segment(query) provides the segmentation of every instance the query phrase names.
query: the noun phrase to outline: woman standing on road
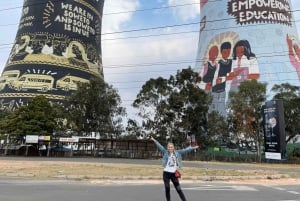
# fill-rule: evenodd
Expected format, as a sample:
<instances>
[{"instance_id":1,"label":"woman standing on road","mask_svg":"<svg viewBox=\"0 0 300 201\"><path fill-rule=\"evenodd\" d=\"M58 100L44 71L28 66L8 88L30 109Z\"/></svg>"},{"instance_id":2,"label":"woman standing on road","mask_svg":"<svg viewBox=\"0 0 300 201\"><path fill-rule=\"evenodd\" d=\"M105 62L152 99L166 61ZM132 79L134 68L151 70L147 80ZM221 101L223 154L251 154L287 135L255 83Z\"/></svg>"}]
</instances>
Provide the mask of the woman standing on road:
<instances>
[{"instance_id":1,"label":"woman standing on road","mask_svg":"<svg viewBox=\"0 0 300 201\"><path fill-rule=\"evenodd\" d=\"M172 143L168 143L167 148L166 150L157 140L155 140L151 135L150 140L153 141L160 151L162 152L163 156L162 160L162 164L164 168L163 174L163 178L165 189L165 193L166 199L167 201L171 201L170 192L170 180L171 180L174 186L182 201L186 201L185 195L184 194L182 190L178 179L175 175L176 170L181 168L182 166L182 155L191 151L198 148L200 146L196 146L192 147L191 146L184 149L176 150L174 148L174 144Z\"/></svg>"}]
</instances>

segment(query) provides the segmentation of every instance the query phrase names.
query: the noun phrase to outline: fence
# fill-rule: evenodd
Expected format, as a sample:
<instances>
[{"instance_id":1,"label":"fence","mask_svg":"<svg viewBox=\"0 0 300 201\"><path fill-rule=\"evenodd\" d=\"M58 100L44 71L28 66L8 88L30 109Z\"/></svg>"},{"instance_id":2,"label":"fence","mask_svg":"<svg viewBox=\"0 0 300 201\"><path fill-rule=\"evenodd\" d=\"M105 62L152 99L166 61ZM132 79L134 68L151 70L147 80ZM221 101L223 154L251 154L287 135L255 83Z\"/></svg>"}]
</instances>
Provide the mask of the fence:
<instances>
[{"instance_id":1,"label":"fence","mask_svg":"<svg viewBox=\"0 0 300 201\"><path fill-rule=\"evenodd\" d=\"M122 158L145 159L161 158L161 154L153 142L146 140L129 140L83 138L78 140L78 142L60 142L57 138L50 141L41 141L37 144L9 145L2 145L0 148L0 155L5 156L33 156L56 157L101 157ZM213 161L236 162L261 162L265 161L263 152L260 158L256 152L252 151L242 151L235 149L223 149L216 147L218 148L209 148L206 150L197 150L188 154L183 157L184 160ZM299 142L297 145L287 146L287 162L300 164L300 158L294 150L299 151L300 147Z\"/></svg>"}]
</instances>

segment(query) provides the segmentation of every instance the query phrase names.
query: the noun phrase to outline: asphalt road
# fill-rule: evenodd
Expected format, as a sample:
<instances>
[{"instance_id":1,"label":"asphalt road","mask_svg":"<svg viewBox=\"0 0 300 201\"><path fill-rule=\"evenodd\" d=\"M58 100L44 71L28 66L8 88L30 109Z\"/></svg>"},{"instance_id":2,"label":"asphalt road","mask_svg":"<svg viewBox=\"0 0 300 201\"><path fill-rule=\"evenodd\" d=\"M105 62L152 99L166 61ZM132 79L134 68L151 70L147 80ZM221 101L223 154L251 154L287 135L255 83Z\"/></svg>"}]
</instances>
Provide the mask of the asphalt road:
<instances>
[{"instance_id":1,"label":"asphalt road","mask_svg":"<svg viewBox=\"0 0 300 201\"><path fill-rule=\"evenodd\" d=\"M115 181L106 183L86 182L80 181L58 180L47 180L43 181L26 179L0 179L0 201L115 201L119 200L126 201L161 201L165 200L163 186L162 182L158 184L127 183ZM185 182L181 184L188 201L254 201L300 201L300 184L290 185L284 185L248 184L236 184L212 182L202 182ZM261 164L219 163L203 162L196 162L184 161L184 166L189 167L194 167L216 169L252 170L259 169L279 170L282 172L290 172L300 173L299 165L289 165L280 169L272 164L269 165ZM154 165L161 165L161 160L120 159L102 158L52 158L30 157L0 157L0 166L1 160L53 161L91 162L108 163L116 163ZM175 190L171 189L172 201L178 201L180 200Z\"/></svg>"},{"instance_id":2,"label":"asphalt road","mask_svg":"<svg viewBox=\"0 0 300 201\"><path fill-rule=\"evenodd\" d=\"M119 200L124 201L165 201L164 194L163 184L124 184L120 183L108 184L97 184L72 181L47 181L25 180L2 180L0 182L0 200L3 201L115 201ZM181 185L188 201L274 201L300 201L300 185L269 186L259 185L253 185L239 184L239 185L208 182L202 183L185 183ZM178 201L180 200L175 190L172 187L171 196L173 201Z\"/></svg>"}]
</instances>

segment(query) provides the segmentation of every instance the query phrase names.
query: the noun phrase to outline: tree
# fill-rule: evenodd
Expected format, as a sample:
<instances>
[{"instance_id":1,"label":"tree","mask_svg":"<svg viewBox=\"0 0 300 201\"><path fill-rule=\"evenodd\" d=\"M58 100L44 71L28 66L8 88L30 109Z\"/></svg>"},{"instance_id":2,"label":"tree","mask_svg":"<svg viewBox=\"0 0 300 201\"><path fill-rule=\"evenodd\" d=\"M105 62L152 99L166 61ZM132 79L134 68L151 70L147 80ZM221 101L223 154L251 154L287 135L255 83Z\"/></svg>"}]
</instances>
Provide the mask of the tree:
<instances>
[{"instance_id":1,"label":"tree","mask_svg":"<svg viewBox=\"0 0 300 201\"><path fill-rule=\"evenodd\" d=\"M8 109L5 107L1 107L0 114L0 139L2 140L7 139L8 132L6 131L10 130L7 125L9 120L9 118L11 115L12 111Z\"/></svg>"},{"instance_id":2,"label":"tree","mask_svg":"<svg viewBox=\"0 0 300 201\"><path fill-rule=\"evenodd\" d=\"M174 124L179 126L175 126L175 135L178 143L183 142L186 138L187 132L195 135L197 141L201 141L205 145L207 142L206 134L204 131L205 125L207 121L207 117L208 107L210 103L210 97L201 89L194 84L199 83L201 79L198 74L199 73L194 72L191 68L187 68L177 72L174 78L172 75L169 80L173 87L172 93L169 99L169 111L173 111L175 115ZM181 131L185 131L184 133Z\"/></svg>"},{"instance_id":3,"label":"tree","mask_svg":"<svg viewBox=\"0 0 300 201\"><path fill-rule=\"evenodd\" d=\"M27 135L52 135L54 130L56 126L56 121L57 115L54 109L46 98L45 96L37 96L29 100L27 105L19 107L15 111L10 113L6 118L1 120L1 124L2 132L9 134L12 136L21 137Z\"/></svg>"},{"instance_id":4,"label":"tree","mask_svg":"<svg viewBox=\"0 0 300 201\"><path fill-rule=\"evenodd\" d=\"M294 86L287 83L284 83L280 85L275 85L272 87L272 91L276 93L273 99L279 99L283 100L284 110L285 129L287 138L286 142L288 142L292 139L297 135L299 134L300 126L300 87L298 86Z\"/></svg>"},{"instance_id":5,"label":"tree","mask_svg":"<svg viewBox=\"0 0 300 201\"><path fill-rule=\"evenodd\" d=\"M93 78L87 83L78 83L78 90L73 92L66 100L68 107L69 115L68 119L69 119L72 125L72 129L82 136L90 136L93 132L98 133L103 136L110 137L114 135L119 136L123 130L122 123L122 117L126 115L124 108L120 106L121 101L120 97L117 92L113 87L109 85L102 79L97 78Z\"/></svg>"},{"instance_id":6,"label":"tree","mask_svg":"<svg viewBox=\"0 0 300 201\"><path fill-rule=\"evenodd\" d=\"M228 123L220 113L216 111L213 111L209 113L208 114L206 126L207 136L206 135L207 142L211 143L209 144L214 144L218 141L228 141L229 137Z\"/></svg>"},{"instance_id":7,"label":"tree","mask_svg":"<svg viewBox=\"0 0 300 201\"><path fill-rule=\"evenodd\" d=\"M126 136L123 137L126 137L128 139L137 139L144 138L146 137L142 131L140 125L139 127L139 123L135 120L131 119L129 119L127 123L126 132Z\"/></svg>"},{"instance_id":8,"label":"tree","mask_svg":"<svg viewBox=\"0 0 300 201\"><path fill-rule=\"evenodd\" d=\"M133 106L139 108L139 114L143 119L143 125L144 129L149 131L149 134L158 134L161 140L168 140L180 145L185 141L188 133L192 133L196 134L197 138L201 137L202 128L203 124L206 120L206 116L208 109L208 95L202 90L195 85L195 83L199 83L201 78L189 66L189 68L178 71L176 75L166 79L160 77L156 79L151 79L144 84L136 99L133 104Z\"/></svg>"},{"instance_id":9,"label":"tree","mask_svg":"<svg viewBox=\"0 0 300 201\"><path fill-rule=\"evenodd\" d=\"M55 103L51 104L54 111L56 117L55 119L56 123L56 127L54 128L54 132L53 134L58 136L62 136L71 137L69 136L73 133L69 133L67 132L70 127L70 125L68 125L68 120L67 122L68 115L67 110L63 104L58 104Z\"/></svg>"},{"instance_id":10,"label":"tree","mask_svg":"<svg viewBox=\"0 0 300 201\"><path fill-rule=\"evenodd\" d=\"M261 108L264 103L266 99L266 84L257 82L257 80L249 80L241 83L239 87L237 92L230 92L229 97L230 102L229 105L229 114L228 119L229 121L236 140L254 140L258 148L259 157L261 152L260 148L262 143L263 137L263 128L261 124L262 118Z\"/></svg>"},{"instance_id":11,"label":"tree","mask_svg":"<svg viewBox=\"0 0 300 201\"><path fill-rule=\"evenodd\" d=\"M164 139L166 138L166 127L162 125L166 124L166 119L161 118L159 111L163 111L167 105L167 100L169 95L172 88L168 83L168 80L161 77L155 79L151 79L146 82L142 87L136 98L133 103L133 107L139 108L139 112L138 114L142 119L142 125L143 129L147 131L149 135L160 133L159 138Z\"/></svg>"}]
</instances>

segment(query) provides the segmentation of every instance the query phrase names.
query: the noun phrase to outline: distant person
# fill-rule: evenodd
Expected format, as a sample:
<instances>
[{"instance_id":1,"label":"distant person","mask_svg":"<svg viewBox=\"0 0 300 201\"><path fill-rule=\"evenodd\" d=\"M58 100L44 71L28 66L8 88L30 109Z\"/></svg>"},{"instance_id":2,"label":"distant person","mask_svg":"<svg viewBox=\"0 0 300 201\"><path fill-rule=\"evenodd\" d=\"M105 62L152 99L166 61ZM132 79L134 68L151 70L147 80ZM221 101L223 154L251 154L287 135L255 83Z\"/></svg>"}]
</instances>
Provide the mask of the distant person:
<instances>
[{"instance_id":1,"label":"distant person","mask_svg":"<svg viewBox=\"0 0 300 201\"><path fill-rule=\"evenodd\" d=\"M171 201L170 190L170 180L171 180L178 194L182 201L186 201L186 199L180 185L179 180L175 175L176 170L181 168L182 166L182 155L198 148L199 147L198 145L193 147L188 147L184 149L176 150L174 148L174 144L172 143L168 143L167 148L166 150L157 140L155 140L151 135L150 140L153 141L160 151L162 152L163 156L162 160L162 164L164 168L163 173L163 178L165 189L165 193L166 199L167 201Z\"/></svg>"}]
</instances>

